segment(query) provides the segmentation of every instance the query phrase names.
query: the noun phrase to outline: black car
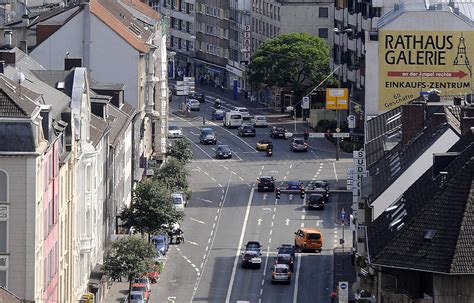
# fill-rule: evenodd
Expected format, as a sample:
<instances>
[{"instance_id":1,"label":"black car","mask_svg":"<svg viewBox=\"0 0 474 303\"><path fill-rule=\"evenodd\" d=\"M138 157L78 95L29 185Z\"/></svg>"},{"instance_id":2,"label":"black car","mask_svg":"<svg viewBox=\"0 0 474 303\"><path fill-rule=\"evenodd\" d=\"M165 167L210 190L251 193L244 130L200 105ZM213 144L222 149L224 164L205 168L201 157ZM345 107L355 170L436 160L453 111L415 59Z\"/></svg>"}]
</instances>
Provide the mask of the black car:
<instances>
[{"instance_id":1,"label":"black car","mask_svg":"<svg viewBox=\"0 0 474 303\"><path fill-rule=\"evenodd\" d=\"M217 142L217 136L213 129L211 128L202 128L200 134L200 143L205 144L214 144L214 146Z\"/></svg>"},{"instance_id":2,"label":"black car","mask_svg":"<svg viewBox=\"0 0 474 303\"><path fill-rule=\"evenodd\" d=\"M195 99L197 99L200 103L204 103L205 101L205 95L203 93L195 92L196 93L192 94L192 98Z\"/></svg>"},{"instance_id":3,"label":"black car","mask_svg":"<svg viewBox=\"0 0 474 303\"><path fill-rule=\"evenodd\" d=\"M279 247L278 248L278 254L289 254L294 260L295 256L295 247L291 244L283 244Z\"/></svg>"},{"instance_id":4,"label":"black car","mask_svg":"<svg viewBox=\"0 0 474 303\"><path fill-rule=\"evenodd\" d=\"M228 145L219 145L216 150L216 158L219 159L228 158L232 158L232 154L231 150Z\"/></svg>"},{"instance_id":5,"label":"black car","mask_svg":"<svg viewBox=\"0 0 474 303\"><path fill-rule=\"evenodd\" d=\"M267 191L273 192L275 189L275 183L274 185L275 179L271 176L261 176L261 177L257 179L258 185L257 187L258 191L258 192Z\"/></svg>"},{"instance_id":6,"label":"black car","mask_svg":"<svg viewBox=\"0 0 474 303\"><path fill-rule=\"evenodd\" d=\"M327 181L323 180L315 180L317 181L313 181L309 182L306 188L306 190L309 190L313 192L322 194L324 196L326 204L329 200L329 196L330 192L329 184Z\"/></svg>"},{"instance_id":7,"label":"black car","mask_svg":"<svg viewBox=\"0 0 474 303\"><path fill-rule=\"evenodd\" d=\"M254 126L249 124L242 124L238 129L238 135L242 137L245 136L256 136L256 131Z\"/></svg>"},{"instance_id":8,"label":"black car","mask_svg":"<svg viewBox=\"0 0 474 303\"><path fill-rule=\"evenodd\" d=\"M279 252L275 258L275 264L287 264L289 267L291 271L293 271L294 259L290 254L281 254Z\"/></svg>"},{"instance_id":9,"label":"black car","mask_svg":"<svg viewBox=\"0 0 474 303\"><path fill-rule=\"evenodd\" d=\"M260 268L261 266L262 261L261 259L261 255L255 251L245 251L242 255L242 262L241 264L242 268Z\"/></svg>"},{"instance_id":10,"label":"black car","mask_svg":"<svg viewBox=\"0 0 474 303\"><path fill-rule=\"evenodd\" d=\"M254 251L260 255L261 253L261 244L257 241L248 241L246 245L245 246L247 252L250 251Z\"/></svg>"},{"instance_id":11,"label":"black car","mask_svg":"<svg viewBox=\"0 0 474 303\"><path fill-rule=\"evenodd\" d=\"M312 194L307 198L306 203L308 209L318 208L316 209L324 209L325 207L325 200L323 195L319 194Z\"/></svg>"},{"instance_id":12,"label":"black car","mask_svg":"<svg viewBox=\"0 0 474 303\"><path fill-rule=\"evenodd\" d=\"M271 137L275 139L280 138L285 139L285 128L281 127L273 127L270 131L270 137Z\"/></svg>"}]
</instances>

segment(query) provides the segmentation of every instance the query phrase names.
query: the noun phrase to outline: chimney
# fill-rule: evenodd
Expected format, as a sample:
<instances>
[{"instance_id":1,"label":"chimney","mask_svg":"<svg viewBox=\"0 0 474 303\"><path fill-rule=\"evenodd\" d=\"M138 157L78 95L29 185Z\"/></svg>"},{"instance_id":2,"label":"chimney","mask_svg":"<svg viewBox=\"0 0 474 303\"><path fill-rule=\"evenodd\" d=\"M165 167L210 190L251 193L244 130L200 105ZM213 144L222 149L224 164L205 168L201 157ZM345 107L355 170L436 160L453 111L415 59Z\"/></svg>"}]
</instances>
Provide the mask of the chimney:
<instances>
[{"instance_id":1,"label":"chimney","mask_svg":"<svg viewBox=\"0 0 474 303\"><path fill-rule=\"evenodd\" d=\"M27 40L22 40L21 39L19 48L26 54L28 54L28 45Z\"/></svg>"},{"instance_id":2,"label":"chimney","mask_svg":"<svg viewBox=\"0 0 474 303\"><path fill-rule=\"evenodd\" d=\"M66 57L64 60L64 64L65 68L63 69L68 70L70 70L76 67L82 67L82 59L78 58L72 58Z\"/></svg>"},{"instance_id":3,"label":"chimney","mask_svg":"<svg viewBox=\"0 0 474 303\"><path fill-rule=\"evenodd\" d=\"M474 107L470 106L464 106L462 107L461 108L461 122L460 120L461 126L461 132L462 136L467 136L465 137L473 136L472 131L471 129L474 128Z\"/></svg>"},{"instance_id":4,"label":"chimney","mask_svg":"<svg viewBox=\"0 0 474 303\"><path fill-rule=\"evenodd\" d=\"M4 39L3 44L9 48L13 47L12 46L12 30L5 30L4 33Z\"/></svg>"},{"instance_id":5,"label":"chimney","mask_svg":"<svg viewBox=\"0 0 474 303\"><path fill-rule=\"evenodd\" d=\"M402 143L405 144L409 142L413 138L423 129L425 120L425 104L418 104L408 104L402 105Z\"/></svg>"},{"instance_id":6,"label":"chimney","mask_svg":"<svg viewBox=\"0 0 474 303\"><path fill-rule=\"evenodd\" d=\"M24 25L26 27L30 26L29 25L29 18L28 14L23 14L22 17L22 23L23 21L22 25Z\"/></svg>"}]
</instances>

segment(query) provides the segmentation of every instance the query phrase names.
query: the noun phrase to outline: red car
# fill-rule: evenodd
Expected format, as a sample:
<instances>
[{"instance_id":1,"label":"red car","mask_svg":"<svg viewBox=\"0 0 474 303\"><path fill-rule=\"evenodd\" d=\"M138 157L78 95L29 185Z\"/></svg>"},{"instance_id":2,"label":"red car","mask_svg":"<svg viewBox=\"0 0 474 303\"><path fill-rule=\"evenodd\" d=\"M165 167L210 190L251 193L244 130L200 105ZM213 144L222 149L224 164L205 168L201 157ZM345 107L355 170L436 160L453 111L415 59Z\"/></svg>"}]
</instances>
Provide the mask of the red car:
<instances>
[{"instance_id":1,"label":"red car","mask_svg":"<svg viewBox=\"0 0 474 303\"><path fill-rule=\"evenodd\" d=\"M130 292L135 291L139 291L143 293L144 295L145 300L149 300L150 293L149 292L146 284L142 283L135 283L131 285L131 289Z\"/></svg>"}]
</instances>

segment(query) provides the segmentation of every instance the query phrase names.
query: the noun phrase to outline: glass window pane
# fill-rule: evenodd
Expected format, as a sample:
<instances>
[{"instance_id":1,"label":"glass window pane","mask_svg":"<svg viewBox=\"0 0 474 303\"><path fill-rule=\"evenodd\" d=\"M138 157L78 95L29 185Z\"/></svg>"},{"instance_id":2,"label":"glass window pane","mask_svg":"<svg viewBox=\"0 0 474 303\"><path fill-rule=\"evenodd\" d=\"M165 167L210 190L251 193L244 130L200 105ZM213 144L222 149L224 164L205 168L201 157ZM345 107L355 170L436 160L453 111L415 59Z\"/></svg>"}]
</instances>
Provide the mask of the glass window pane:
<instances>
[{"instance_id":1,"label":"glass window pane","mask_svg":"<svg viewBox=\"0 0 474 303\"><path fill-rule=\"evenodd\" d=\"M5 173L6 172L0 171L0 201L4 201L3 202L7 201L7 177Z\"/></svg>"},{"instance_id":2,"label":"glass window pane","mask_svg":"<svg viewBox=\"0 0 474 303\"><path fill-rule=\"evenodd\" d=\"M6 275L6 271L0 271L0 285L7 286Z\"/></svg>"},{"instance_id":3,"label":"glass window pane","mask_svg":"<svg viewBox=\"0 0 474 303\"><path fill-rule=\"evenodd\" d=\"M5 221L0 221L0 252L7 252L7 222Z\"/></svg>"}]
</instances>

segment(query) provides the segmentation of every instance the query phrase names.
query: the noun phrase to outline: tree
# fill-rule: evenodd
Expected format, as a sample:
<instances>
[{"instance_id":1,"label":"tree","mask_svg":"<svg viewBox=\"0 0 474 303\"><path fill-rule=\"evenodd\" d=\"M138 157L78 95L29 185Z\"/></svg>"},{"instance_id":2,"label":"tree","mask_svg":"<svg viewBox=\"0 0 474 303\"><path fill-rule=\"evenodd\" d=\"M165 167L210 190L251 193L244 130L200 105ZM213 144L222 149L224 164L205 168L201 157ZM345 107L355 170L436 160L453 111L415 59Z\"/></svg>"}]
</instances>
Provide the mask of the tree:
<instances>
[{"instance_id":1,"label":"tree","mask_svg":"<svg viewBox=\"0 0 474 303\"><path fill-rule=\"evenodd\" d=\"M299 102L301 98L324 79L330 72L329 59L329 47L323 39L306 33L291 33L278 36L272 39L266 40L256 51L252 56L248 69L248 77L252 88L257 89L266 87L271 88L288 88L293 91L294 97L294 102ZM331 77L327 83L332 85L335 80Z\"/></svg>"},{"instance_id":2,"label":"tree","mask_svg":"<svg viewBox=\"0 0 474 303\"><path fill-rule=\"evenodd\" d=\"M178 160L172 157L170 157L166 163L155 173L155 179L167 189L169 193L178 192L188 192L188 183L187 178L189 175L189 173L184 165Z\"/></svg>"},{"instance_id":3,"label":"tree","mask_svg":"<svg viewBox=\"0 0 474 303\"><path fill-rule=\"evenodd\" d=\"M187 164L190 163L191 159L193 159L193 155L190 142L185 138L181 138L177 140L176 140L172 146L170 148L168 152L168 155L176 159L183 164Z\"/></svg>"},{"instance_id":4,"label":"tree","mask_svg":"<svg viewBox=\"0 0 474 303\"><path fill-rule=\"evenodd\" d=\"M128 236L112 243L103 264L102 269L108 272L112 279L119 280L123 277L127 277L127 279L130 283L133 278L141 275L148 271L153 260L157 254L155 247L152 244L148 243L138 236Z\"/></svg>"},{"instance_id":5,"label":"tree","mask_svg":"<svg viewBox=\"0 0 474 303\"><path fill-rule=\"evenodd\" d=\"M127 228L134 227L136 231L142 234L146 233L149 235L167 232L169 227L175 223L179 223L183 217L183 213L176 210L172 204L169 192L165 189L161 183L153 179L145 179L139 183L133 194L133 200L130 208L125 208L121 214L121 219L124 221L123 226Z\"/></svg>"}]
</instances>

